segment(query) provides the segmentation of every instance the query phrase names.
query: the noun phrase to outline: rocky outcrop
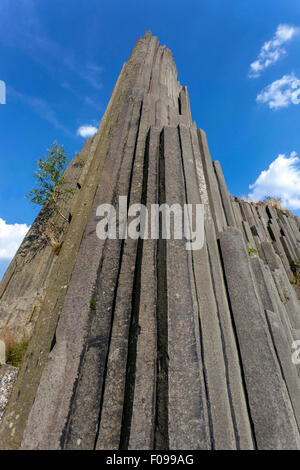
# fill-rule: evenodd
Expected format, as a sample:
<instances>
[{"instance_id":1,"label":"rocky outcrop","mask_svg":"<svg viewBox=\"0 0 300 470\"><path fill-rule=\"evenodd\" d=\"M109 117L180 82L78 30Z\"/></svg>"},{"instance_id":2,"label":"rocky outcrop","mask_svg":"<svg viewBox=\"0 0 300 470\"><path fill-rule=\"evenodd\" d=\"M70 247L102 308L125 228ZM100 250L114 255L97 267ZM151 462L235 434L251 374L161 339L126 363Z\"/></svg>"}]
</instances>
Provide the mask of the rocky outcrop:
<instances>
[{"instance_id":1,"label":"rocky outcrop","mask_svg":"<svg viewBox=\"0 0 300 470\"><path fill-rule=\"evenodd\" d=\"M15 331L25 328L30 342L0 427L0 448L12 449L299 449L299 371L292 361L293 341L299 337L300 309L293 283L297 283L297 268L299 257L299 218L268 205L246 202L230 197L219 162L212 162L205 133L192 121L187 89L179 84L171 52L148 32L144 38L138 40L129 60L123 67L97 134L84 146L85 164L72 161L68 170L77 184L77 191L68 209L73 217L60 230L61 250L57 258L39 234L34 242L27 236L1 284L0 321ZM105 202L116 205L119 196L128 196L128 204L142 203L150 208L151 204L204 204L205 243L201 250L188 251L183 239L99 239L96 234L97 207ZM29 233L38 233L39 217ZM9 313L12 304L15 314Z\"/></svg>"}]
</instances>

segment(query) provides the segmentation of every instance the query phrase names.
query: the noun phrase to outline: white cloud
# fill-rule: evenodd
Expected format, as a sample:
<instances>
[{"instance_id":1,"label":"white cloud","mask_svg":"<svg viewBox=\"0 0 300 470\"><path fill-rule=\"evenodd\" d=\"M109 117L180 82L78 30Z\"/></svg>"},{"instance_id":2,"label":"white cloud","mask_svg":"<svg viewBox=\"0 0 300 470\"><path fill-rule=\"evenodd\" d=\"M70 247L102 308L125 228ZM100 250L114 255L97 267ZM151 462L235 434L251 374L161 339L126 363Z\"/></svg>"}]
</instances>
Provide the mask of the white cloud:
<instances>
[{"instance_id":1,"label":"white cloud","mask_svg":"<svg viewBox=\"0 0 300 470\"><path fill-rule=\"evenodd\" d=\"M276 32L272 39L264 43L261 49L257 59L250 66L249 77L258 77L264 69L277 62L282 56L286 54L286 49L282 45L291 40L300 30L300 28L295 27L285 24L280 24L277 28Z\"/></svg>"},{"instance_id":2,"label":"white cloud","mask_svg":"<svg viewBox=\"0 0 300 470\"><path fill-rule=\"evenodd\" d=\"M84 138L91 137L97 132L97 128L95 126L89 125L84 125L80 127L79 127L77 131L77 135L78 135Z\"/></svg>"},{"instance_id":3,"label":"white cloud","mask_svg":"<svg viewBox=\"0 0 300 470\"><path fill-rule=\"evenodd\" d=\"M258 102L267 103L271 109L278 109L283 107L287 107L291 104L295 104L295 105L300 103L300 81L293 73L289 75L285 75L280 79L273 82L267 86L258 94L256 99Z\"/></svg>"},{"instance_id":4,"label":"white cloud","mask_svg":"<svg viewBox=\"0 0 300 470\"><path fill-rule=\"evenodd\" d=\"M0 260L6 259L10 259L14 256L30 227L25 224L8 224L0 217Z\"/></svg>"},{"instance_id":5,"label":"white cloud","mask_svg":"<svg viewBox=\"0 0 300 470\"><path fill-rule=\"evenodd\" d=\"M270 164L268 169L261 172L254 183L248 187L253 191L247 195L250 200L258 201L263 200L266 196L277 197L281 198L283 206L290 209L300 209L300 160L297 156L297 153L293 150L288 157L284 154L279 154L277 158Z\"/></svg>"}]
</instances>

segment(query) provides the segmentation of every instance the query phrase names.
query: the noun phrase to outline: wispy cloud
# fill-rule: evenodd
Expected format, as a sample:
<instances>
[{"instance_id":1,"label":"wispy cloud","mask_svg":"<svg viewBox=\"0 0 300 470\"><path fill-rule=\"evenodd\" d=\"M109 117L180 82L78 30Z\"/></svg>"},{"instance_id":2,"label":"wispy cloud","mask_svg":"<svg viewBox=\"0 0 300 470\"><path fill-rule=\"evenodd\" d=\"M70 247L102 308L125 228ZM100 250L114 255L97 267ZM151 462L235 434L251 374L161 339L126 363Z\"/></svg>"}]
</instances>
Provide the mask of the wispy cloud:
<instances>
[{"instance_id":1,"label":"wispy cloud","mask_svg":"<svg viewBox=\"0 0 300 470\"><path fill-rule=\"evenodd\" d=\"M16 6L11 0L1 0L0 13L0 42L3 42L14 48L20 49L31 57L35 61L47 70L51 71L57 80L60 73L68 71L72 75L80 78L97 90L102 89L102 82L101 77L103 68L91 60L87 61L70 50L47 35L39 17L33 0L20 0Z\"/></svg>"},{"instance_id":2,"label":"wispy cloud","mask_svg":"<svg viewBox=\"0 0 300 470\"><path fill-rule=\"evenodd\" d=\"M256 101L263 103L267 103L270 109L274 109L274 110L289 106L291 103L296 105L300 103L300 80L293 74L285 75L280 79L273 82L264 88L257 96Z\"/></svg>"},{"instance_id":3,"label":"wispy cloud","mask_svg":"<svg viewBox=\"0 0 300 470\"><path fill-rule=\"evenodd\" d=\"M81 63L78 59L74 54L68 54L66 50L63 55L64 59L62 64L72 72L82 79L84 80L97 90L99 90L103 87L101 78L103 70L103 67L96 65L95 63L89 62L85 64ZM59 54L55 59L60 60L62 56Z\"/></svg>"},{"instance_id":4,"label":"wispy cloud","mask_svg":"<svg viewBox=\"0 0 300 470\"><path fill-rule=\"evenodd\" d=\"M14 224L7 224L6 221L0 218L0 260L8 260L12 258L16 252L30 227L25 224L20 224L16 223Z\"/></svg>"},{"instance_id":5,"label":"wispy cloud","mask_svg":"<svg viewBox=\"0 0 300 470\"><path fill-rule=\"evenodd\" d=\"M8 89L8 95L13 99L21 102L27 106L36 114L43 119L47 121L56 128L61 130L69 136L74 136L58 119L55 112L49 103L45 100L41 98L24 94L15 90L10 86Z\"/></svg>"},{"instance_id":6,"label":"wispy cloud","mask_svg":"<svg viewBox=\"0 0 300 470\"><path fill-rule=\"evenodd\" d=\"M88 96L83 96L74 89L71 86L69 82L63 81L62 81L60 85L62 88L67 90L75 96L80 99L80 101L85 103L87 105L97 110L98 111L103 111L103 106L97 102L99 101Z\"/></svg>"},{"instance_id":7,"label":"wispy cloud","mask_svg":"<svg viewBox=\"0 0 300 470\"><path fill-rule=\"evenodd\" d=\"M277 158L270 164L267 170L262 171L254 183L248 187L251 191L248 196L250 200L254 200L256 201L263 200L266 196L277 197L281 198L283 206L295 210L300 209L300 160L294 150L288 157L284 154L279 154Z\"/></svg>"},{"instance_id":8,"label":"wispy cloud","mask_svg":"<svg viewBox=\"0 0 300 470\"><path fill-rule=\"evenodd\" d=\"M97 132L97 128L95 126L89 125L84 125L80 127L79 127L77 131L77 135L78 135L84 138L91 137Z\"/></svg>"},{"instance_id":9,"label":"wispy cloud","mask_svg":"<svg viewBox=\"0 0 300 470\"><path fill-rule=\"evenodd\" d=\"M102 106L96 103L94 100L87 96L86 98L85 96L85 103L90 106L94 108L99 111L102 109Z\"/></svg>"},{"instance_id":10,"label":"wispy cloud","mask_svg":"<svg viewBox=\"0 0 300 470\"><path fill-rule=\"evenodd\" d=\"M280 24L277 29L272 39L264 43L261 49L257 59L250 65L250 69L249 76L253 78L259 76L266 68L275 63L284 55L286 54L286 49L282 46L290 41L294 36L300 32L300 28L285 24Z\"/></svg>"},{"instance_id":11,"label":"wispy cloud","mask_svg":"<svg viewBox=\"0 0 300 470\"><path fill-rule=\"evenodd\" d=\"M94 88L99 89L103 88L102 87L101 76L103 72L103 67L97 65L93 63L87 63L82 69L79 73L80 76L91 84Z\"/></svg>"}]
</instances>

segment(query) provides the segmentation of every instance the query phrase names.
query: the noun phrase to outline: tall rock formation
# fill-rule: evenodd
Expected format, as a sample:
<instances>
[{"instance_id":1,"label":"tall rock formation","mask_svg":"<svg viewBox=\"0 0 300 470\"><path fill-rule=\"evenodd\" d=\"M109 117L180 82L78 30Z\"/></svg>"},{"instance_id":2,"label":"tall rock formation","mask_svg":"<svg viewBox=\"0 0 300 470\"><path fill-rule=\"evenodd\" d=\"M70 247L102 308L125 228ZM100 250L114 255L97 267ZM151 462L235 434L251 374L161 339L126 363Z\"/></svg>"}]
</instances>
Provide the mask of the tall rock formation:
<instances>
[{"instance_id":1,"label":"tall rock formation","mask_svg":"<svg viewBox=\"0 0 300 470\"><path fill-rule=\"evenodd\" d=\"M205 134L192 120L187 89L177 81L177 70L170 51L148 32L143 39L138 40L128 62L124 64L98 132L86 142L80 155L70 162L67 172L77 191L64 209L70 213L68 224L45 207L32 226L0 284L0 331L28 339L28 347L0 424L0 449L300 449L300 371L292 361L293 342L300 338L300 308L294 287L300 255L300 221L296 216L268 205L244 202L229 195L219 162L212 162ZM97 207L103 203L117 205L119 196L128 196L128 205L143 203L149 208L153 204L204 204L205 243L201 250L188 251L182 239L99 239L96 234ZM50 243L53 227L62 246L57 257ZM5 370L0 379L5 381Z\"/></svg>"}]
</instances>

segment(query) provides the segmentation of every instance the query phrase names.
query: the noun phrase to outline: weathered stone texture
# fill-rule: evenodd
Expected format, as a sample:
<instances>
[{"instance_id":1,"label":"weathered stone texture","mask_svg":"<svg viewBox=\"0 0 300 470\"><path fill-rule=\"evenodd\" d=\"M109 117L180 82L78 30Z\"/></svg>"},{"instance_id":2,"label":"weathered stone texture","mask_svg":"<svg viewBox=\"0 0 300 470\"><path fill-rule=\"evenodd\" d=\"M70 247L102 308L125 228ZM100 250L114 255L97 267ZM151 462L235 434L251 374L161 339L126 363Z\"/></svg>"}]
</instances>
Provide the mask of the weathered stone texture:
<instances>
[{"instance_id":1,"label":"weathered stone texture","mask_svg":"<svg viewBox=\"0 0 300 470\"><path fill-rule=\"evenodd\" d=\"M0 365L0 423L6 407L11 395L17 376L18 372L18 368L8 365ZM13 429L9 432L13 433Z\"/></svg>"}]
</instances>

